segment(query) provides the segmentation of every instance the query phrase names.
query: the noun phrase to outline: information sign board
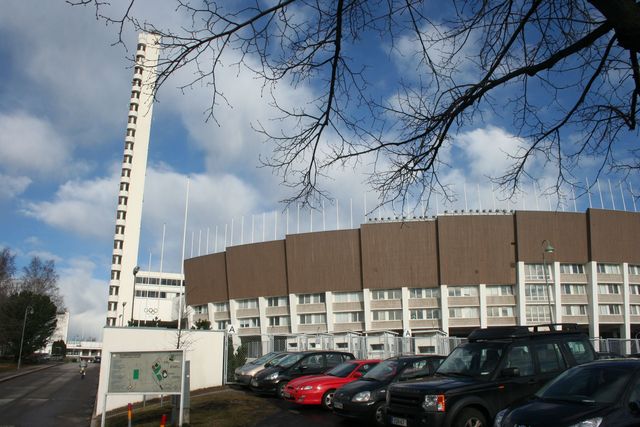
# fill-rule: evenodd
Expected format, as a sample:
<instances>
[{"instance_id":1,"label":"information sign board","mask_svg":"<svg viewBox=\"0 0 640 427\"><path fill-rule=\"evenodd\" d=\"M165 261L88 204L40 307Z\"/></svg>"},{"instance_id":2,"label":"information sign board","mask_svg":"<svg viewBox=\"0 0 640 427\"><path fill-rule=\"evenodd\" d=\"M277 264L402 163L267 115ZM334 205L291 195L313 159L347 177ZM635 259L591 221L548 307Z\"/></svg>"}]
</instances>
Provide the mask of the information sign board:
<instances>
[{"instance_id":1,"label":"information sign board","mask_svg":"<svg viewBox=\"0 0 640 427\"><path fill-rule=\"evenodd\" d=\"M108 393L147 393L170 394L180 394L183 364L183 351L172 351L134 352L119 352L111 353L111 359L109 372Z\"/></svg>"}]
</instances>

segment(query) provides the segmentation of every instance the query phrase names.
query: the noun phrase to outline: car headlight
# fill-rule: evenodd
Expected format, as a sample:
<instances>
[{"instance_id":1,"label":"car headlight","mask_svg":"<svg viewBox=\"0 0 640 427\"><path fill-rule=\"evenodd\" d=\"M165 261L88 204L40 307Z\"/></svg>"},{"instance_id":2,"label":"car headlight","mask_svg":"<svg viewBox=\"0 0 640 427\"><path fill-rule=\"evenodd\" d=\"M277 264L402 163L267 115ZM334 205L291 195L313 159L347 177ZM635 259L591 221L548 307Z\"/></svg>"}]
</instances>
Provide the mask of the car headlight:
<instances>
[{"instance_id":1,"label":"car headlight","mask_svg":"<svg viewBox=\"0 0 640 427\"><path fill-rule=\"evenodd\" d=\"M371 397L371 392L369 391L364 391L358 393L353 396L352 401L355 402L366 402L370 401Z\"/></svg>"},{"instance_id":2,"label":"car headlight","mask_svg":"<svg viewBox=\"0 0 640 427\"><path fill-rule=\"evenodd\" d=\"M586 420L577 423L570 426L568 427L599 427L602 422L602 417L598 417Z\"/></svg>"},{"instance_id":3,"label":"car headlight","mask_svg":"<svg viewBox=\"0 0 640 427\"><path fill-rule=\"evenodd\" d=\"M279 374L279 372L273 372L265 377L265 380L274 380L278 378Z\"/></svg>"},{"instance_id":4,"label":"car headlight","mask_svg":"<svg viewBox=\"0 0 640 427\"><path fill-rule=\"evenodd\" d=\"M445 395L426 395L422 404L423 409L428 412L445 412Z\"/></svg>"},{"instance_id":5,"label":"car headlight","mask_svg":"<svg viewBox=\"0 0 640 427\"><path fill-rule=\"evenodd\" d=\"M308 385L303 387L302 386L302 390L312 390L313 388L313 386Z\"/></svg>"},{"instance_id":6,"label":"car headlight","mask_svg":"<svg viewBox=\"0 0 640 427\"><path fill-rule=\"evenodd\" d=\"M494 427L500 427L502 426L502 422L508 410L506 409L499 411L496 415L494 422Z\"/></svg>"}]
</instances>

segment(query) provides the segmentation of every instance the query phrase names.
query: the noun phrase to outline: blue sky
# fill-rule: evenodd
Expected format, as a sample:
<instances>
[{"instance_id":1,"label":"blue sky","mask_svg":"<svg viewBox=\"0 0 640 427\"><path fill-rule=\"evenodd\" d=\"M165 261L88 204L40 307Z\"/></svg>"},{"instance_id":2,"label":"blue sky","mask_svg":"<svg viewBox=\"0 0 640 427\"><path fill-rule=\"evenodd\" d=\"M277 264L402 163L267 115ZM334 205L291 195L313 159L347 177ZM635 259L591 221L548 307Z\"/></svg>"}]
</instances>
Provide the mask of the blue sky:
<instances>
[{"instance_id":1,"label":"blue sky","mask_svg":"<svg viewBox=\"0 0 640 427\"><path fill-rule=\"evenodd\" d=\"M131 78L130 59L138 36L128 30L124 35L129 52L120 45L113 46L116 29L95 20L95 10L89 7L70 7L61 1L32 3L21 0L4 0L0 23L0 181L0 244L17 252L19 268L33 255L55 260L60 277L60 287L71 314L70 336L100 337L105 317L116 200ZM203 87L182 92L174 89L190 77L189 70L169 81L160 94L154 110L145 194L139 263L146 270L151 254L151 269L159 269L162 229L166 225L164 271L180 272L183 218L187 178L191 180L186 257L223 249L225 225L230 245L233 221L233 245L266 239L282 238L287 229L287 211L278 201L291 195L270 170L258 167L258 157L270 149L250 127L258 120L268 122L273 113L261 93L261 83L245 72L227 66L218 77L232 107L217 110L217 123L204 121L211 93ZM499 118L489 116L456 137L457 146L444 154L452 165L441 178L454 186L458 196L456 202L432 201L428 212L467 208L540 209L556 208L556 201L533 192L546 178L542 169L536 182L524 182L525 195L508 203L493 194L485 177L506 164L505 152L513 151L517 143ZM325 201L324 221L321 206L313 214L304 209L299 216L295 205L289 209L289 232L315 230L343 228L363 222L365 197L370 211L378 198L365 184L366 161L335 171L321 183L334 200ZM365 47L383 58L385 76L376 76L376 87L388 86L399 69L411 79L411 58L389 52L384 43L367 42ZM604 199L601 206L599 194L592 194L593 207L634 209L626 184L621 193L615 177L610 182L600 181ZM168 2L155 2L145 17L171 25L181 23ZM290 104L302 101L315 92L313 88L279 86L277 95ZM370 217L403 215L389 206L371 212ZM586 195L575 201L578 212L590 206ZM572 200L560 209L575 210ZM633 189L640 190L636 177ZM404 215L415 214L408 207ZM213 240L218 227L218 242Z\"/></svg>"}]
</instances>

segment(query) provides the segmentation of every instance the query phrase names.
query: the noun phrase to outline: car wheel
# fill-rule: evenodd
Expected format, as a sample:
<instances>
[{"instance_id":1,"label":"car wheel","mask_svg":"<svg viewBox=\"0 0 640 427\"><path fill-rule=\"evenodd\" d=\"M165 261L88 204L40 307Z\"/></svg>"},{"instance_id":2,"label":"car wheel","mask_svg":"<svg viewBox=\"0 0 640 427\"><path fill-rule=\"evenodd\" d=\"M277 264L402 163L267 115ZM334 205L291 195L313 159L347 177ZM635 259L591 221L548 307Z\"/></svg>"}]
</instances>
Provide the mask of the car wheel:
<instances>
[{"instance_id":1,"label":"car wheel","mask_svg":"<svg viewBox=\"0 0 640 427\"><path fill-rule=\"evenodd\" d=\"M277 397L284 399L284 391L287 383L284 381L279 383L278 383L276 391Z\"/></svg>"},{"instance_id":2,"label":"car wheel","mask_svg":"<svg viewBox=\"0 0 640 427\"><path fill-rule=\"evenodd\" d=\"M379 402L374 406L373 421L376 426L384 426L386 425L385 420L385 402Z\"/></svg>"},{"instance_id":3,"label":"car wheel","mask_svg":"<svg viewBox=\"0 0 640 427\"><path fill-rule=\"evenodd\" d=\"M322 398L322 406L326 409L330 410L333 406L333 398L335 391L335 389L331 389L324 393L324 394Z\"/></svg>"},{"instance_id":4,"label":"car wheel","mask_svg":"<svg viewBox=\"0 0 640 427\"><path fill-rule=\"evenodd\" d=\"M456 418L454 425L454 427L488 427L486 419L483 413L475 409L471 408L467 408L462 411Z\"/></svg>"}]
</instances>

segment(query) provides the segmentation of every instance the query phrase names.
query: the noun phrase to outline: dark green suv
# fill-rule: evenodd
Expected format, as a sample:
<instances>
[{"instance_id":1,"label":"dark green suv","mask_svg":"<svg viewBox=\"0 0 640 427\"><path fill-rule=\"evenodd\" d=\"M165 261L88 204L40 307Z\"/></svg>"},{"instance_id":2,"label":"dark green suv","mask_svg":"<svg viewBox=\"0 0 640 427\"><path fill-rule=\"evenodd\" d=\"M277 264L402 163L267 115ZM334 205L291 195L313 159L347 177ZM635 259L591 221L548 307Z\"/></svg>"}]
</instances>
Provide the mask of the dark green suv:
<instances>
[{"instance_id":1,"label":"dark green suv","mask_svg":"<svg viewBox=\"0 0 640 427\"><path fill-rule=\"evenodd\" d=\"M489 427L497 412L517 401L533 394L544 384L570 367L595 360L596 354L587 336L578 330L577 325L555 324L530 327L521 326L478 329L470 334L467 342L455 348L440 366L433 377L424 381L395 384L389 387L387 395L386 420L388 425L407 427L411 426L446 427Z\"/></svg>"}]
</instances>

